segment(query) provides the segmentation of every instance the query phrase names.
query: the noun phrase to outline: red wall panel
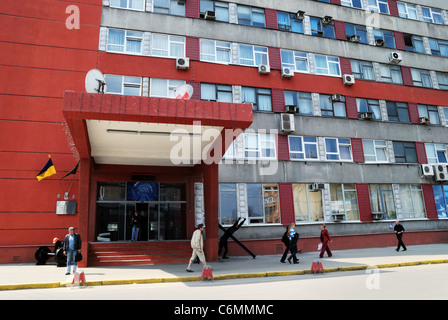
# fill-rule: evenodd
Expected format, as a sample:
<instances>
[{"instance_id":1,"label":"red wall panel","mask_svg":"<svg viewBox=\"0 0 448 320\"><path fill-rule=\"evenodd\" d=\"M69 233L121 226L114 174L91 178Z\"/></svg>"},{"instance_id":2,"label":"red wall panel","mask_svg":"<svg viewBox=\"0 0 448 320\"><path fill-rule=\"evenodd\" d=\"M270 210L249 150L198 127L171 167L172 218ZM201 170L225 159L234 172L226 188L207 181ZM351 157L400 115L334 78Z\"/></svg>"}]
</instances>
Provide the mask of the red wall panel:
<instances>
[{"instance_id":1,"label":"red wall panel","mask_svg":"<svg viewBox=\"0 0 448 320\"><path fill-rule=\"evenodd\" d=\"M346 102L346 108L347 118L352 119L358 119L358 113L357 109L356 98L355 97L347 96L346 98L345 96Z\"/></svg>"},{"instance_id":2,"label":"red wall panel","mask_svg":"<svg viewBox=\"0 0 448 320\"><path fill-rule=\"evenodd\" d=\"M272 89L271 93L272 97L273 112L285 112L285 104L284 91L280 89Z\"/></svg>"},{"instance_id":3,"label":"red wall panel","mask_svg":"<svg viewBox=\"0 0 448 320\"><path fill-rule=\"evenodd\" d=\"M277 12L276 10L268 8L265 8L265 12L266 28L274 29L278 29Z\"/></svg>"},{"instance_id":4,"label":"red wall panel","mask_svg":"<svg viewBox=\"0 0 448 320\"><path fill-rule=\"evenodd\" d=\"M277 144L277 148L278 160L282 160L289 161L290 159L289 150L289 146L288 135L277 135L278 139Z\"/></svg>"},{"instance_id":5,"label":"red wall panel","mask_svg":"<svg viewBox=\"0 0 448 320\"><path fill-rule=\"evenodd\" d=\"M410 122L415 124L419 124L419 120L418 105L415 103L409 103L408 106L409 108Z\"/></svg>"},{"instance_id":6,"label":"red wall panel","mask_svg":"<svg viewBox=\"0 0 448 320\"><path fill-rule=\"evenodd\" d=\"M281 218L281 222L283 225L287 225L291 223L295 222L295 218L293 198L293 192L291 183L279 183L279 194L280 200Z\"/></svg>"},{"instance_id":7,"label":"red wall panel","mask_svg":"<svg viewBox=\"0 0 448 320\"><path fill-rule=\"evenodd\" d=\"M342 21L334 20L334 24L335 32L336 39L347 40L347 38L345 28L345 23Z\"/></svg>"},{"instance_id":8,"label":"red wall panel","mask_svg":"<svg viewBox=\"0 0 448 320\"><path fill-rule=\"evenodd\" d=\"M388 3L390 15L397 16L399 16L399 13L397 4L397 0L388 0Z\"/></svg>"},{"instance_id":9,"label":"red wall panel","mask_svg":"<svg viewBox=\"0 0 448 320\"><path fill-rule=\"evenodd\" d=\"M360 138L351 138L352 149L353 159L354 162L361 163L365 162L365 159L363 151L362 139Z\"/></svg>"},{"instance_id":10,"label":"red wall panel","mask_svg":"<svg viewBox=\"0 0 448 320\"><path fill-rule=\"evenodd\" d=\"M433 220L438 219L437 209L436 207L434 195L433 188L431 184L422 184L422 190L424 197L425 206L427 218Z\"/></svg>"},{"instance_id":11,"label":"red wall panel","mask_svg":"<svg viewBox=\"0 0 448 320\"><path fill-rule=\"evenodd\" d=\"M428 162L425 148L425 144L422 142L415 142L415 146L416 150L417 160L419 164L427 164Z\"/></svg>"},{"instance_id":12,"label":"red wall panel","mask_svg":"<svg viewBox=\"0 0 448 320\"><path fill-rule=\"evenodd\" d=\"M373 221L372 216L370 201L369 191L368 184L364 183L360 183L362 184L356 184L356 187L358 203L359 210L360 220L364 222L369 222Z\"/></svg>"}]
</instances>

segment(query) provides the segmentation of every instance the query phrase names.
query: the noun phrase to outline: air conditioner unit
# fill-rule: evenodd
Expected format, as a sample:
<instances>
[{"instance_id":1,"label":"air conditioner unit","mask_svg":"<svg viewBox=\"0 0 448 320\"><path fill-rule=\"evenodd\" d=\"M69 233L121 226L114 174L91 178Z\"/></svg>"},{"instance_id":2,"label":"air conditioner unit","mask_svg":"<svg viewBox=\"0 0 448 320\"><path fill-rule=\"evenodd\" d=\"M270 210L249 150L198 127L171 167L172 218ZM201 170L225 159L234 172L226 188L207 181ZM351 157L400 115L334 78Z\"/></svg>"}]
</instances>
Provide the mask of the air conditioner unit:
<instances>
[{"instance_id":1,"label":"air conditioner unit","mask_svg":"<svg viewBox=\"0 0 448 320\"><path fill-rule=\"evenodd\" d=\"M372 213L372 219L375 220L382 220L383 218L383 213Z\"/></svg>"},{"instance_id":2,"label":"air conditioner unit","mask_svg":"<svg viewBox=\"0 0 448 320\"><path fill-rule=\"evenodd\" d=\"M295 131L294 114L286 113L282 113L281 116L281 131L285 133L289 133Z\"/></svg>"},{"instance_id":3,"label":"air conditioner unit","mask_svg":"<svg viewBox=\"0 0 448 320\"><path fill-rule=\"evenodd\" d=\"M355 79L353 75L348 74L344 74L343 77L343 84L347 86L351 86L351 85L355 84Z\"/></svg>"},{"instance_id":4,"label":"air conditioner unit","mask_svg":"<svg viewBox=\"0 0 448 320\"><path fill-rule=\"evenodd\" d=\"M434 176L434 169L433 165L429 164L422 164L421 167L422 176L425 177L430 177Z\"/></svg>"},{"instance_id":5,"label":"air conditioner unit","mask_svg":"<svg viewBox=\"0 0 448 320\"><path fill-rule=\"evenodd\" d=\"M381 39L376 39L375 42L375 46L384 47L385 45L385 41Z\"/></svg>"},{"instance_id":6,"label":"air conditioner unit","mask_svg":"<svg viewBox=\"0 0 448 320\"><path fill-rule=\"evenodd\" d=\"M420 117L419 119L419 123L422 124L430 124L430 119L427 117Z\"/></svg>"},{"instance_id":7,"label":"air conditioner unit","mask_svg":"<svg viewBox=\"0 0 448 320\"><path fill-rule=\"evenodd\" d=\"M371 112L364 112L359 114L360 119L366 120L370 120L373 119L373 113Z\"/></svg>"},{"instance_id":8,"label":"air conditioner unit","mask_svg":"<svg viewBox=\"0 0 448 320\"><path fill-rule=\"evenodd\" d=\"M189 58L183 57L178 57L180 58L176 58L176 67L177 69L181 69L185 70L189 69Z\"/></svg>"},{"instance_id":9,"label":"air conditioner unit","mask_svg":"<svg viewBox=\"0 0 448 320\"><path fill-rule=\"evenodd\" d=\"M204 15L204 19L207 20L215 20L216 18L216 16L215 11L206 11Z\"/></svg>"},{"instance_id":10,"label":"air conditioner unit","mask_svg":"<svg viewBox=\"0 0 448 320\"><path fill-rule=\"evenodd\" d=\"M269 74L270 72L270 67L268 65L264 65L262 64L258 66L258 73L261 74Z\"/></svg>"},{"instance_id":11,"label":"air conditioner unit","mask_svg":"<svg viewBox=\"0 0 448 320\"><path fill-rule=\"evenodd\" d=\"M316 183L314 183L309 186L309 190L312 192L316 192L324 189L324 184Z\"/></svg>"},{"instance_id":12,"label":"air conditioner unit","mask_svg":"<svg viewBox=\"0 0 448 320\"><path fill-rule=\"evenodd\" d=\"M341 101L342 97L342 95L338 94L333 94L331 98L333 102L337 102Z\"/></svg>"},{"instance_id":13,"label":"air conditioner unit","mask_svg":"<svg viewBox=\"0 0 448 320\"><path fill-rule=\"evenodd\" d=\"M434 170L435 180L438 181L448 181L448 166L445 164L437 164L434 166Z\"/></svg>"},{"instance_id":14,"label":"air conditioner unit","mask_svg":"<svg viewBox=\"0 0 448 320\"><path fill-rule=\"evenodd\" d=\"M296 113L297 111L297 106L293 105L286 105L285 108L287 113Z\"/></svg>"},{"instance_id":15,"label":"air conditioner unit","mask_svg":"<svg viewBox=\"0 0 448 320\"><path fill-rule=\"evenodd\" d=\"M304 18L305 11L298 10L300 11L297 11L296 15L296 19L300 21L302 21Z\"/></svg>"},{"instance_id":16,"label":"air conditioner unit","mask_svg":"<svg viewBox=\"0 0 448 320\"><path fill-rule=\"evenodd\" d=\"M332 17L330 16L324 16L322 19L322 24L327 25L331 23L332 21Z\"/></svg>"},{"instance_id":17,"label":"air conditioner unit","mask_svg":"<svg viewBox=\"0 0 448 320\"><path fill-rule=\"evenodd\" d=\"M389 54L389 62L392 63L398 63L402 61L402 57L400 53L398 52L393 52Z\"/></svg>"},{"instance_id":18,"label":"air conditioner unit","mask_svg":"<svg viewBox=\"0 0 448 320\"><path fill-rule=\"evenodd\" d=\"M281 73L283 78L289 78L294 76L294 70L292 68L288 67L282 67Z\"/></svg>"},{"instance_id":19,"label":"air conditioner unit","mask_svg":"<svg viewBox=\"0 0 448 320\"><path fill-rule=\"evenodd\" d=\"M349 37L349 39L351 42L358 43L361 41L361 37L356 35L352 35L354 36Z\"/></svg>"}]
</instances>

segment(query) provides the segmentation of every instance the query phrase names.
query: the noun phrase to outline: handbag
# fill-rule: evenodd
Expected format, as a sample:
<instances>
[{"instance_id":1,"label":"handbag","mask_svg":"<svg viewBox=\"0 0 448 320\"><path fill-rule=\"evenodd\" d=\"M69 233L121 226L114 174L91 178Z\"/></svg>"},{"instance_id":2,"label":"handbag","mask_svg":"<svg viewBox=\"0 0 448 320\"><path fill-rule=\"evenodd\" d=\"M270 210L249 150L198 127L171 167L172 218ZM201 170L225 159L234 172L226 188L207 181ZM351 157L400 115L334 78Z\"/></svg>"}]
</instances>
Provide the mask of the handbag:
<instances>
[{"instance_id":1,"label":"handbag","mask_svg":"<svg viewBox=\"0 0 448 320\"><path fill-rule=\"evenodd\" d=\"M75 262L79 262L82 261L82 254L78 252L75 257Z\"/></svg>"},{"instance_id":2,"label":"handbag","mask_svg":"<svg viewBox=\"0 0 448 320\"><path fill-rule=\"evenodd\" d=\"M322 247L322 242L320 242L319 244L318 242L317 251L321 251Z\"/></svg>"}]
</instances>

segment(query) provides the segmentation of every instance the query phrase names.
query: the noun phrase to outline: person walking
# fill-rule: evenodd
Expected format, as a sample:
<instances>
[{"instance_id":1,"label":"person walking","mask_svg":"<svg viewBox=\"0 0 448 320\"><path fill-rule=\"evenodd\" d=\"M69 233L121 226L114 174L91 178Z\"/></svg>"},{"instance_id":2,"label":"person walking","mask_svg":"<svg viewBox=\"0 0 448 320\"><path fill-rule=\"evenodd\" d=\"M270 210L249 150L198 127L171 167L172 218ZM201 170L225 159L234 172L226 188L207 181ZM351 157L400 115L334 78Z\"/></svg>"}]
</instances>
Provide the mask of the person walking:
<instances>
[{"instance_id":1,"label":"person walking","mask_svg":"<svg viewBox=\"0 0 448 320\"><path fill-rule=\"evenodd\" d=\"M320 237L322 244L322 246L319 257L322 258L323 258L324 253L327 252L328 257L331 257L332 255L331 251L328 245L328 242L332 242L327 229L326 228L326 224L322 224L321 227L321 232Z\"/></svg>"},{"instance_id":2,"label":"person walking","mask_svg":"<svg viewBox=\"0 0 448 320\"><path fill-rule=\"evenodd\" d=\"M63 244L63 251L67 258L67 266L66 275L69 275L71 270L71 264L73 264L73 273L75 273L77 269L77 263L75 258L77 254L81 252L82 243L80 235L74 231L74 227L71 227L68 229L69 233L65 237Z\"/></svg>"},{"instance_id":3,"label":"person walking","mask_svg":"<svg viewBox=\"0 0 448 320\"><path fill-rule=\"evenodd\" d=\"M406 251L407 249L405 245L402 240L403 232L404 234L405 230L404 227L400 224L398 220L395 221L394 231L398 240L398 242L396 250L398 252L401 246L403 249L403 251Z\"/></svg>"},{"instance_id":4,"label":"person walking","mask_svg":"<svg viewBox=\"0 0 448 320\"><path fill-rule=\"evenodd\" d=\"M296 256L296 255L298 251L297 246L297 242L299 237L298 233L296 233L294 229L295 225L296 224L292 223L286 227L286 230L282 238L282 241L285 245L285 250L280 261L281 263L285 263L286 258L289 250L290 254L291 253L289 258L287 259L290 264L292 259L294 264L299 263L299 259Z\"/></svg>"},{"instance_id":5,"label":"person walking","mask_svg":"<svg viewBox=\"0 0 448 320\"><path fill-rule=\"evenodd\" d=\"M131 221L130 224L132 228L132 230L131 241L134 242L138 241L138 237L141 224L141 217L138 212L139 211L135 211L134 214L135 215L131 217Z\"/></svg>"},{"instance_id":6,"label":"person walking","mask_svg":"<svg viewBox=\"0 0 448 320\"><path fill-rule=\"evenodd\" d=\"M191 258L190 258L188 266L186 270L188 272L193 272L191 269L191 265L196 258L197 256L201 262L204 266L205 268L206 264L205 255L203 251L203 239L202 232L204 228L203 224L199 224L194 232L192 236L191 243L191 247L193 251Z\"/></svg>"}]
</instances>

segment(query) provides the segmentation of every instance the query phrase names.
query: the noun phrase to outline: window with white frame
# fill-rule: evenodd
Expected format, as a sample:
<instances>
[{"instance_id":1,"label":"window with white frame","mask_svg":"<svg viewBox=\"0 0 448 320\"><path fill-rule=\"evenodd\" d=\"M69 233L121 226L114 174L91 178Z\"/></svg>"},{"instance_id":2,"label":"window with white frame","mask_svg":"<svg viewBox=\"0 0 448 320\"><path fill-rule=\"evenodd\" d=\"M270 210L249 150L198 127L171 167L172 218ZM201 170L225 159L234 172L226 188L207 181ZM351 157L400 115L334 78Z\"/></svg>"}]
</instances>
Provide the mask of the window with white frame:
<instances>
[{"instance_id":1,"label":"window with white frame","mask_svg":"<svg viewBox=\"0 0 448 320\"><path fill-rule=\"evenodd\" d=\"M443 24L442 12L438 9L426 7L422 7L423 19L426 23L427 22L438 24Z\"/></svg>"},{"instance_id":2,"label":"window with white frame","mask_svg":"<svg viewBox=\"0 0 448 320\"><path fill-rule=\"evenodd\" d=\"M366 80L375 80L373 65L373 63L368 61L363 61L355 60L351 59L350 62L351 62L351 66L352 72L355 78L355 79Z\"/></svg>"},{"instance_id":3,"label":"window with white frame","mask_svg":"<svg viewBox=\"0 0 448 320\"><path fill-rule=\"evenodd\" d=\"M238 5L237 8L238 20L238 24L253 26L258 27L264 27L266 26L265 21L265 12L263 8L258 8L242 5Z\"/></svg>"},{"instance_id":4,"label":"window with white frame","mask_svg":"<svg viewBox=\"0 0 448 320\"><path fill-rule=\"evenodd\" d=\"M115 94L137 96L141 96L142 82L142 77L136 77L117 75L113 75L105 74L105 80L107 84L107 94Z\"/></svg>"},{"instance_id":5,"label":"window with white frame","mask_svg":"<svg viewBox=\"0 0 448 320\"><path fill-rule=\"evenodd\" d=\"M444 125L447 126L448 126L448 107L442 107L442 111L444 115L445 121Z\"/></svg>"},{"instance_id":6,"label":"window with white frame","mask_svg":"<svg viewBox=\"0 0 448 320\"><path fill-rule=\"evenodd\" d=\"M153 12L158 13L168 14L172 15L185 16L185 3L184 1L172 0L153 0L154 5L154 9Z\"/></svg>"},{"instance_id":7,"label":"window with white frame","mask_svg":"<svg viewBox=\"0 0 448 320\"><path fill-rule=\"evenodd\" d=\"M362 0L341 0L341 5L344 6L356 8L362 9Z\"/></svg>"},{"instance_id":8,"label":"window with white frame","mask_svg":"<svg viewBox=\"0 0 448 320\"><path fill-rule=\"evenodd\" d=\"M205 13L207 11L211 11L215 12L215 20L218 21L225 22L229 22L229 4L225 2L209 0L200 0L200 14L201 18Z\"/></svg>"},{"instance_id":9,"label":"window with white frame","mask_svg":"<svg viewBox=\"0 0 448 320\"><path fill-rule=\"evenodd\" d=\"M400 17L405 18L416 20L418 20L417 11L416 5L402 2L397 2L397 3L399 14Z\"/></svg>"},{"instance_id":10,"label":"window with white frame","mask_svg":"<svg viewBox=\"0 0 448 320\"><path fill-rule=\"evenodd\" d=\"M308 54L303 52L287 50L282 49L281 52L281 57L282 67L288 67L298 72L304 72L309 73L309 65Z\"/></svg>"},{"instance_id":11,"label":"window with white frame","mask_svg":"<svg viewBox=\"0 0 448 320\"><path fill-rule=\"evenodd\" d=\"M445 144L437 144L425 143L426 156L427 156L428 163L447 163L447 149Z\"/></svg>"},{"instance_id":12,"label":"window with white frame","mask_svg":"<svg viewBox=\"0 0 448 320\"><path fill-rule=\"evenodd\" d=\"M228 85L212 84L205 83L201 83L201 100L213 101L226 102L233 102L232 91L232 86Z\"/></svg>"},{"instance_id":13,"label":"window with white frame","mask_svg":"<svg viewBox=\"0 0 448 320\"><path fill-rule=\"evenodd\" d=\"M435 125L439 125L440 123L439 115L437 106L418 104L418 108L419 118L424 117L429 119L431 124Z\"/></svg>"},{"instance_id":14,"label":"window with white frame","mask_svg":"<svg viewBox=\"0 0 448 320\"><path fill-rule=\"evenodd\" d=\"M271 90L269 89L262 88L242 87L242 103L252 103L253 107L253 110L260 111L272 111L272 105Z\"/></svg>"},{"instance_id":15,"label":"window with white frame","mask_svg":"<svg viewBox=\"0 0 448 320\"><path fill-rule=\"evenodd\" d=\"M145 0L110 0L110 7L120 8L127 9L135 10L144 11L145 7Z\"/></svg>"},{"instance_id":16,"label":"window with white frame","mask_svg":"<svg viewBox=\"0 0 448 320\"><path fill-rule=\"evenodd\" d=\"M243 65L252 66L257 66L261 64L268 65L268 49L265 47L261 47L249 45L241 44L239 46L239 64Z\"/></svg>"},{"instance_id":17,"label":"window with white frame","mask_svg":"<svg viewBox=\"0 0 448 320\"><path fill-rule=\"evenodd\" d=\"M389 14L388 0L368 0L368 11L378 12L380 13Z\"/></svg>"},{"instance_id":18,"label":"window with white frame","mask_svg":"<svg viewBox=\"0 0 448 320\"><path fill-rule=\"evenodd\" d=\"M184 80L163 79L159 78L151 78L150 81L150 96L153 97L158 97L167 98L174 97L174 89L177 87L186 83Z\"/></svg>"},{"instance_id":19,"label":"window with white frame","mask_svg":"<svg viewBox=\"0 0 448 320\"><path fill-rule=\"evenodd\" d=\"M107 51L117 52L137 54L142 54L142 47L143 33L141 32L127 30L115 29L108 29L108 38Z\"/></svg>"},{"instance_id":20,"label":"window with white frame","mask_svg":"<svg viewBox=\"0 0 448 320\"><path fill-rule=\"evenodd\" d=\"M426 215L424 201L421 185L413 184L399 184L399 194L402 206L402 217L398 217L405 219L422 218L426 218Z\"/></svg>"},{"instance_id":21,"label":"window with white frame","mask_svg":"<svg viewBox=\"0 0 448 320\"><path fill-rule=\"evenodd\" d=\"M176 58L177 57L185 57L185 37L162 34L153 33L151 36L151 55L155 56L170 57Z\"/></svg>"},{"instance_id":22,"label":"window with white frame","mask_svg":"<svg viewBox=\"0 0 448 320\"><path fill-rule=\"evenodd\" d=\"M365 162L368 163L386 163L388 162L386 141L382 140L373 140L363 139L362 142L364 154Z\"/></svg>"},{"instance_id":23,"label":"window with white frame","mask_svg":"<svg viewBox=\"0 0 448 320\"><path fill-rule=\"evenodd\" d=\"M356 100L358 113L361 113L368 112L372 113L373 119L377 120L381 120L381 113L379 104L379 100L372 99L368 99L358 98Z\"/></svg>"},{"instance_id":24,"label":"window with white frame","mask_svg":"<svg viewBox=\"0 0 448 320\"><path fill-rule=\"evenodd\" d=\"M334 57L321 55L315 55L316 74L339 76L341 75L340 68L339 58L338 57Z\"/></svg>"},{"instance_id":25,"label":"window with white frame","mask_svg":"<svg viewBox=\"0 0 448 320\"><path fill-rule=\"evenodd\" d=\"M319 160L318 153L318 143L316 137L294 136L290 135L288 136L289 142L289 152L291 160Z\"/></svg>"},{"instance_id":26,"label":"window with white frame","mask_svg":"<svg viewBox=\"0 0 448 320\"><path fill-rule=\"evenodd\" d=\"M371 210L373 214L382 214L382 219L396 219L396 211L393 192L392 185L390 184L369 184L369 191Z\"/></svg>"},{"instance_id":27,"label":"window with white frame","mask_svg":"<svg viewBox=\"0 0 448 320\"><path fill-rule=\"evenodd\" d=\"M276 159L275 135L271 134L262 134L246 133L244 136L244 151L245 159L256 160L265 160Z\"/></svg>"},{"instance_id":28,"label":"window with white frame","mask_svg":"<svg viewBox=\"0 0 448 320\"><path fill-rule=\"evenodd\" d=\"M326 159L332 161L352 161L351 144L351 140L348 138L325 138L325 149Z\"/></svg>"},{"instance_id":29,"label":"window with white frame","mask_svg":"<svg viewBox=\"0 0 448 320\"><path fill-rule=\"evenodd\" d=\"M403 84L402 75L400 66L395 66L383 64L380 64L380 68L381 80L383 82L398 84Z\"/></svg>"},{"instance_id":30,"label":"window with white frame","mask_svg":"<svg viewBox=\"0 0 448 320\"><path fill-rule=\"evenodd\" d=\"M334 219L339 221L344 220L352 221L359 220L359 215L356 190L355 184L330 184L331 213Z\"/></svg>"},{"instance_id":31,"label":"window with white frame","mask_svg":"<svg viewBox=\"0 0 448 320\"><path fill-rule=\"evenodd\" d=\"M279 199L278 184L247 184L246 186L248 213L248 220L249 224L263 224L280 223L280 212Z\"/></svg>"},{"instance_id":32,"label":"window with white frame","mask_svg":"<svg viewBox=\"0 0 448 320\"><path fill-rule=\"evenodd\" d=\"M305 183L307 184L292 184L295 218L295 222L298 223L324 221L322 203L322 190L311 191L311 184Z\"/></svg>"},{"instance_id":33,"label":"window with white frame","mask_svg":"<svg viewBox=\"0 0 448 320\"><path fill-rule=\"evenodd\" d=\"M432 83L430 74L429 70L426 70L411 68L411 74L413 82L413 85L416 86L428 88L432 88Z\"/></svg>"},{"instance_id":34,"label":"window with white frame","mask_svg":"<svg viewBox=\"0 0 448 320\"><path fill-rule=\"evenodd\" d=\"M292 105L296 106L297 112L297 113L302 114L307 114L312 115L313 113L313 107L311 93L307 92L303 92L289 91L285 90L284 92L285 102L285 106Z\"/></svg>"},{"instance_id":35,"label":"window with white frame","mask_svg":"<svg viewBox=\"0 0 448 320\"><path fill-rule=\"evenodd\" d=\"M231 62L231 44L228 42L217 41L213 40L201 39L200 42L200 57L201 61L207 61L227 64Z\"/></svg>"}]
</instances>

